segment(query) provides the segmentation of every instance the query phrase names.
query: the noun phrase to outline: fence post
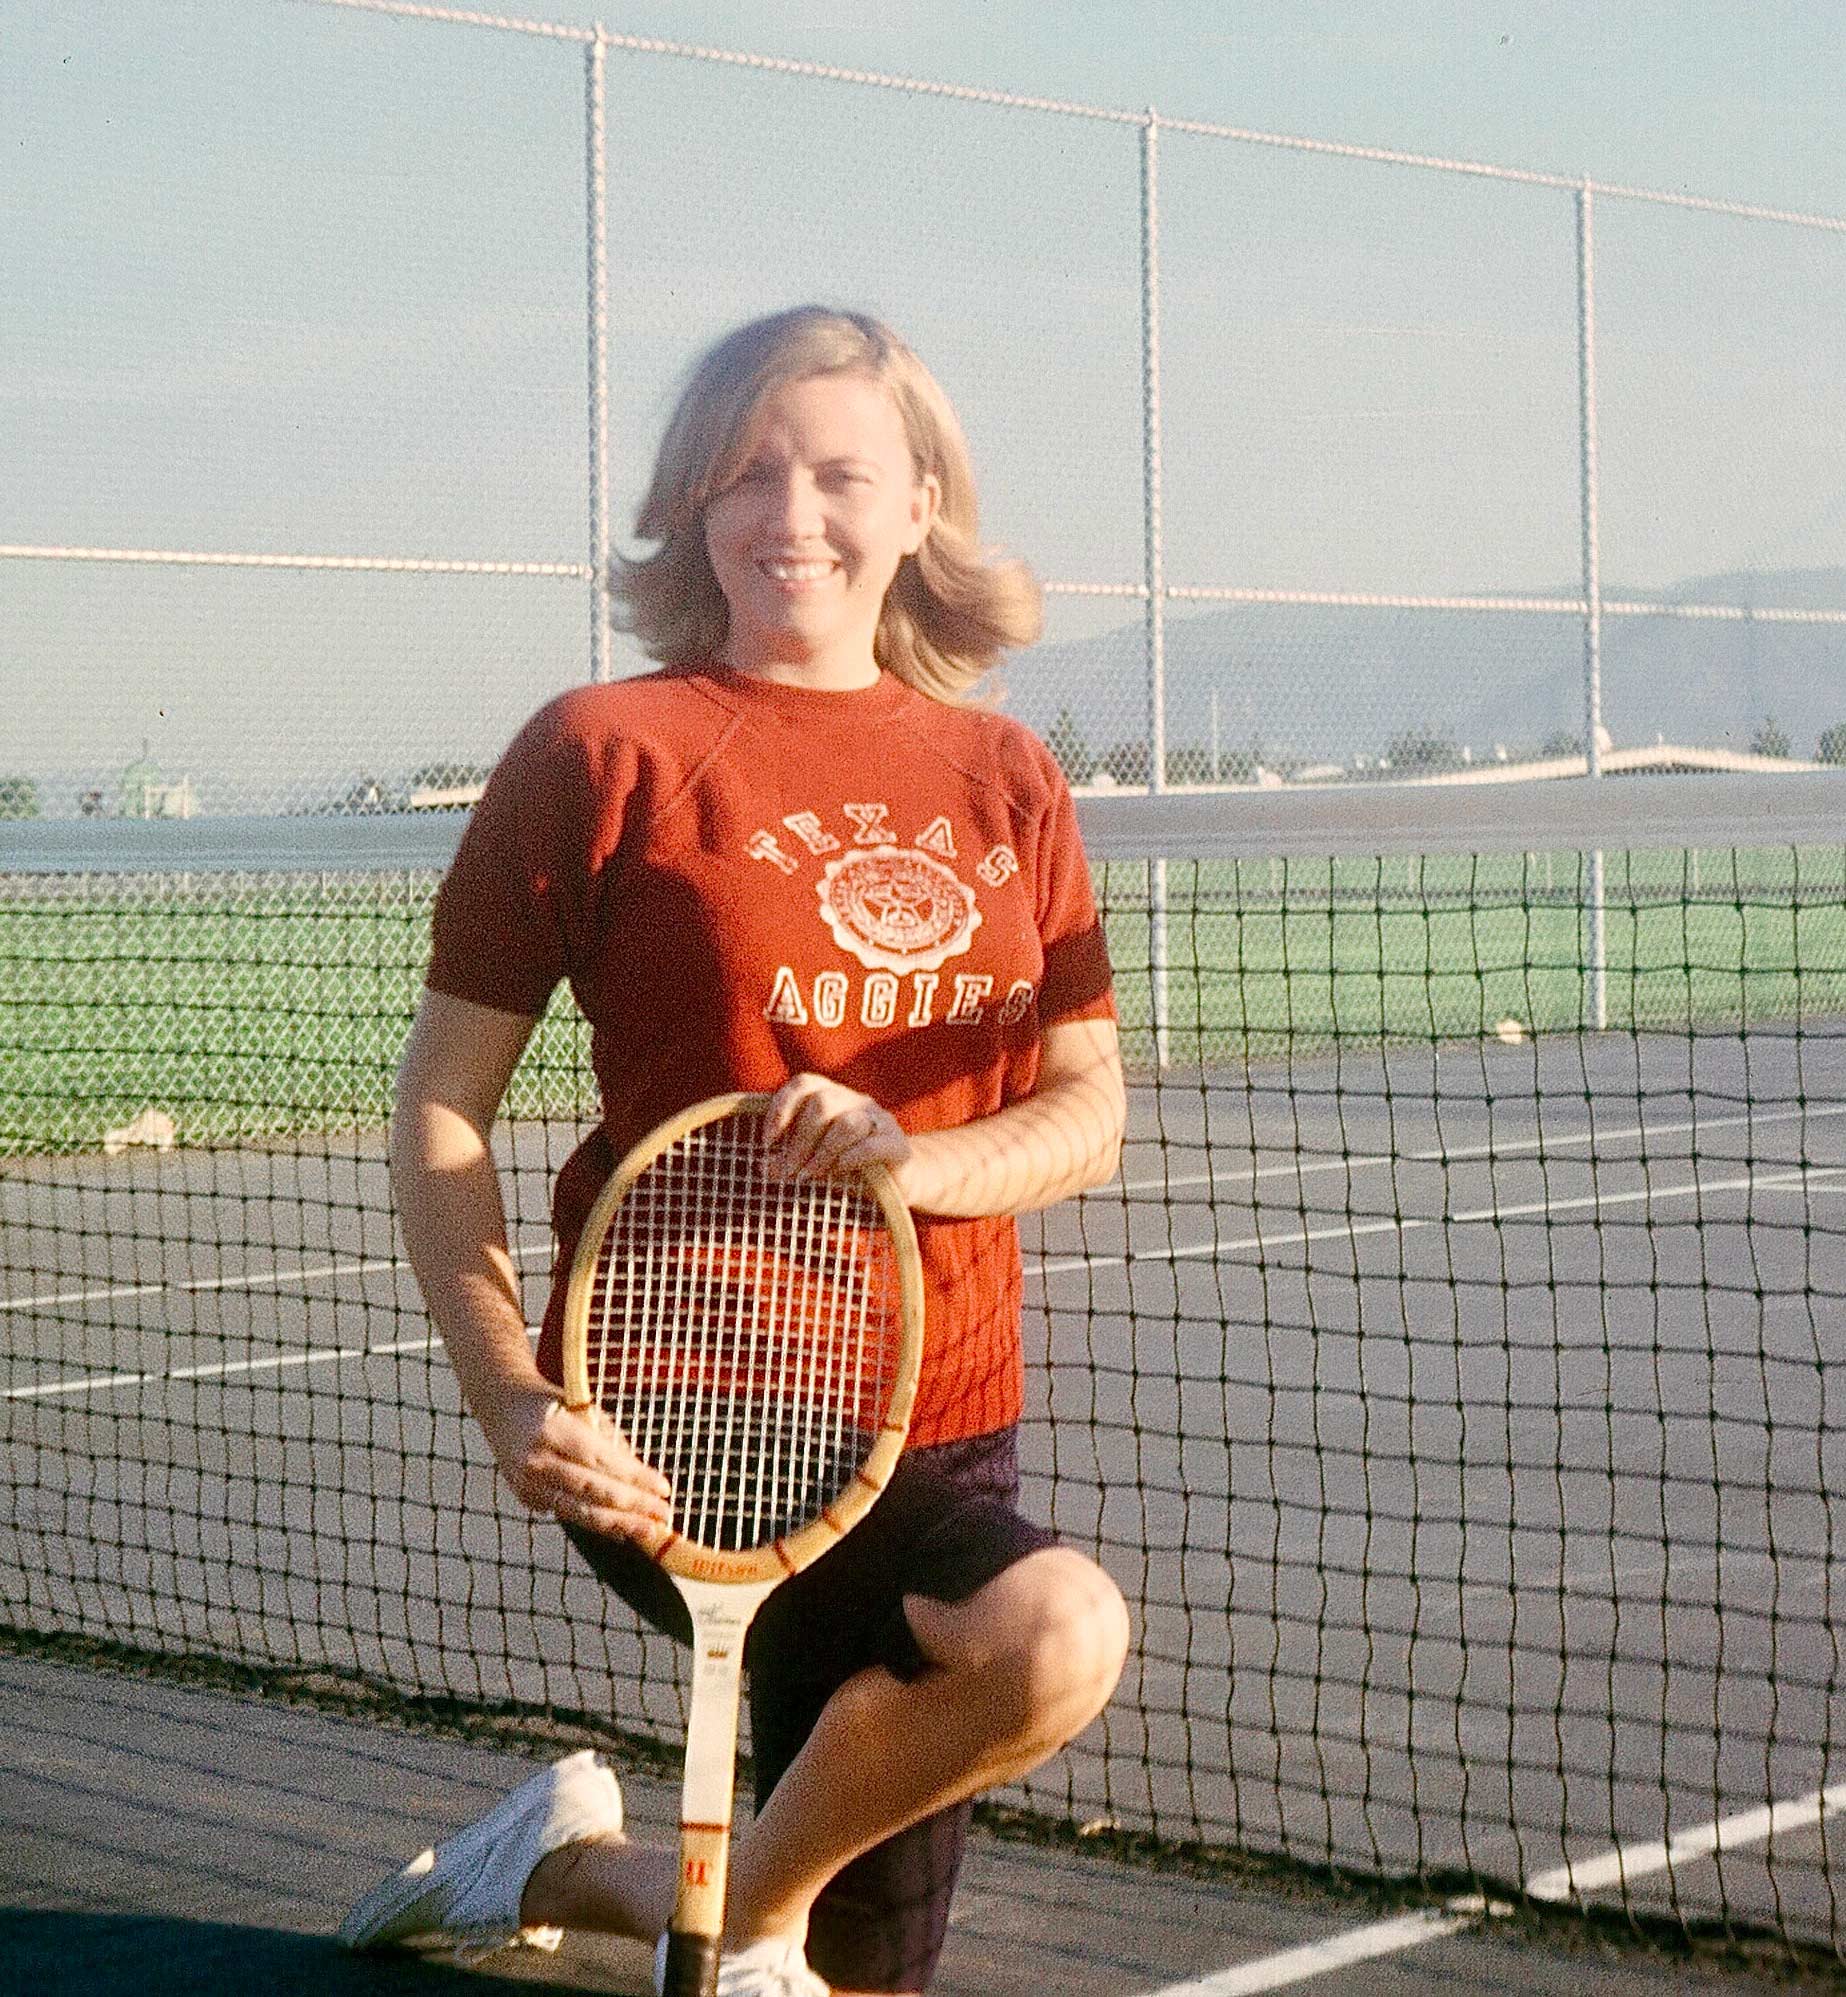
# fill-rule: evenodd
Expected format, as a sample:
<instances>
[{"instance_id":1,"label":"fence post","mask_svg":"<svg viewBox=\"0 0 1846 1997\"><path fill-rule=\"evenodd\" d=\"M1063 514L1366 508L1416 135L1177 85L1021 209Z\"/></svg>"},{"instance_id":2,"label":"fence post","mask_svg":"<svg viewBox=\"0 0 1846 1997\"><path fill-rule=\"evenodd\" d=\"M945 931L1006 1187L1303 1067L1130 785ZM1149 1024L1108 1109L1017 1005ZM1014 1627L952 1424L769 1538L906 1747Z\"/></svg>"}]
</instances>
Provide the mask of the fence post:
<instances>
[{"instance_id":1,"label":"fence post","mask_svg":"<svg viewBox=\"0 0 1846 1997\"><path fill-rule=\"evenodd\" d=\"M596 683L611 678L611 635L607 592L611 541L609 523L607 179L605 97L607 44L600 23L585 49L586 91L586 197L588 300L588 519L591 569L590 679Z\"/></svg>"},{"instance_id":2,"label":"fence post","mask_svg":"<svg viewBox=\"0 0 1846 1997\"><path fill-rule=\"evenodd\" d=\"M1162 494L1160 381L1158 117L1151 106L1143 123L1141 148L1144 453L1144 569L1148 718L1149 791L1157 795L1166 789L1165 595ZM1169 1061L1169 1011L1166 859L1149 860L1150 1001L1156 1066L1164 1068Z\"/></svg>"},{"instance_id":3,"label":"fence post","mask_svg":"<svg viewBox=\"0 0 1846 1997\"><path fill-rule=\"evenodd\" d=\"M1593 782L1602 778L1601 593L1599 540L1595 317L1593 183L1586 177L1576 193L1578 266L1582 591L1585 604L1583 714L1587 778ZM1603 852L1597 849L1589 854L1585 1009L1586 1023L1600 1033L1608 1025L1605 875Z\"/></svg>"}]
</instances>

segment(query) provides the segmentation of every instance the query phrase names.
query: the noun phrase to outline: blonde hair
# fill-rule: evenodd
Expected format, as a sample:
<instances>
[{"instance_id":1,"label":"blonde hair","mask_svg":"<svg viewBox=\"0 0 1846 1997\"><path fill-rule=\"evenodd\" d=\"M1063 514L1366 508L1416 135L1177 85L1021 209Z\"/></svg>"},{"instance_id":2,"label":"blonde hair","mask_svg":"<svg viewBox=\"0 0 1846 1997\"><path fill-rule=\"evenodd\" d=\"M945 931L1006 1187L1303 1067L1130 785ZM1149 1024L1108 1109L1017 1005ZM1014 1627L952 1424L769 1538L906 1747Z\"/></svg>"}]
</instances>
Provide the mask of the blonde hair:
<instances>
[{"instance_id":1,"label":"blonde hair","mask_svg":"<svg viewBox=\"0 0 1846 1997\"><path fill-rule=\"evenodd\" d=\"M729 609L708 559L703 524L704 507L736 477L752 419L765 396L790 383L830 374L853 374L878 382L891 394L904 426L917 481L934 476L942 491L938 513L921 548L903 561L888 590L874 639L876 664L919 691L944 702L958 701L1005 650L1033 643L1042 626L1042 593L1023 561L989 556L979 546L977 497L966 441L948 399L916 355L888 327L859 313L806 305L746 324L719 341L693 367L663 437L649 487L637 513L636 535L656 548L640 559L617 558L610 584L618 620L652 658L674 665L717 657L729 631Z\"/></svg>"}]
</instances>

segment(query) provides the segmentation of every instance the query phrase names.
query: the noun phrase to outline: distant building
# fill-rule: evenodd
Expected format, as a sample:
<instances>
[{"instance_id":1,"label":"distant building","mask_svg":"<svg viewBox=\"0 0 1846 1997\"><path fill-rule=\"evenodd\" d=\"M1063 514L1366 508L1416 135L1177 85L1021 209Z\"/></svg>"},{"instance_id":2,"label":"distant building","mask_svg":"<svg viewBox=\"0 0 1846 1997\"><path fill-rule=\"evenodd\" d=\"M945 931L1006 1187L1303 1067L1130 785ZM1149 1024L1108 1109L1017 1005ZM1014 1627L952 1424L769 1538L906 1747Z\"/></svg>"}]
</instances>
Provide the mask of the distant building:
<instances>
[{"instance_id":1,"label":"distant building","mask_svg":"<svg viewBox=\"0 0 1846 1997\"><path fill-rule=\"evenodd\" d=\"M1599 759L1602 775L1730 772L1739 773L1790 774L1826 769L1823 763L1754 753L1657 742L1643 747L1616 749L1604 742ZM1582 752L1527 761L1477 765L1466 769L1399 780L1425 786L1539 781L1587 776L1588 759Z\"/></svg>"},{"instance_id":2,"label":"distant building","mask_svg":"<svg viewBox=\"0 0 1846 1997\"><path fill-rule=\"evenodd\" d=\"M1503 744L1494 744L1491 760L1476 759L1464 748L1461 766L1427 773L1393 768L1391 757L1355 755L1350 770L1335 763L1306 765L1281 773L1261 767L1246 781L1172 783L1168 792L1243 791L1289 785L1388 782L1403 786L1456 786L1534 782L1587 776L1589 763L1582 751L1556 755L1535 754L1519 760ZM1780 775L1822 771L1834 766L1822 762L1729 749L1670 744L1661 739L1648 746L1617 749L1605 728L1600 731L1600 768L1603 775L1729 772ZM1085 784L1072 787L1079 794L1131 789L1099 769Z\"/></svg>"},{"instance_id":3,"label":"distant building","mask_svg":"<svg viewBox=\"0 0 1846 1997\"><path fill-rule=\"evenodd\" d=\"M145 752L125 768L120 778L118 815L125 818L142 819L188 819L196 815L197 801L189 776L182 777L177 783L166 782Z\"/></svg>"},{"instance_id":4,"label":"distant building","mask_svg":"<svg viewBox=\"0 0 1846 1997\"><path fill-rule=\"evenodd\" d=\"M411 810L448 810L469 808L478 802L484 791L484 784L480 782L462 784L436 786L428 785L412 789L406 799Z\"/></svg>"}]
</instances>

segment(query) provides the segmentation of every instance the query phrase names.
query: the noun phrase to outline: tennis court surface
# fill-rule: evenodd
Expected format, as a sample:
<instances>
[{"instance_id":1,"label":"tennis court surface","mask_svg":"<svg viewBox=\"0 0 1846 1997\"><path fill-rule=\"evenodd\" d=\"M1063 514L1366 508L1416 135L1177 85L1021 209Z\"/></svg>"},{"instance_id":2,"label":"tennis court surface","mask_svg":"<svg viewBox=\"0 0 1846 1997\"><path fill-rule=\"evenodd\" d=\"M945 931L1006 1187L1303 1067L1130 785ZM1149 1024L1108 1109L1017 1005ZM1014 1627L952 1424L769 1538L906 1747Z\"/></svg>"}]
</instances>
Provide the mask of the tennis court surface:
<instances>
[{"instance_id":1,"label":"tennis court surface","mask_svg":"<svg viewBox=\"0 0 1846 1997\"><path fill-rule=\"evenodd\" d=\"M557 1957L508 1953L467 1971L430 1956L345 1957L329 1937L353 1897L423 1840L467 1819L531 1769L525 1754L209 1688L0 1655L0 1695L14 1719L0 1735L0 1941L17 1988L88 1993L132 1989L151 1997L223 1997L255 1989L343 1997L493 1997L493 1992L578 1991L642 1997L650 1986L644 1949L572 1936ZM1683 1957L1622 1932L1469 1919L1451 1930L1382 1899L1323 1895L1296 1881L1157 1870L1084 1849L976 1835L935 1989L940 1997L1117 1997L1127 1992L1199 1997L1303 1987L1334 1997L1374 1991L1571 1992L1577 1997L1630 1997L1791 1987L1787 1964L1772 1950L1736 1950L1726 1961ZM630 1822L665 1837L675 1814L672 1781L625 1772Z\"/></svg>"},{"instance_id":2,"label":"tennis court surface","mask_svg":"<svg viewBox=\"0 0 1846 1997\"><path fill-rule=\"evenodd\" d=\"M1826 1975L1842 1947L1832 1818L1846 1803L1837 1525L1846 1442L1836 1381L1846 1282L1846 812L1834 780L1778 779L1773 810L1640 780L1593 804L1426 793L1387 835L1368 804L1310 821L1304 800L1109 800L1084 803L1134 1070L1131 1138L1120 1184L1028 1225L1029 1503L1112 1568L1136 1610L1138 1650L1106 1720L1004 1804L1040 1842L983 1842L942 1987L1102 1991L1268 1989L1256 1966L1339 1933L1373 1936L1376 1960L1298 1962L1329 1987L1539 1988L1594 1979L1618 1931L1645 1941L1607 1973L1627 1979ZM383 1988L441 1972L340 1968L311 1941L379 1864L474 1810L523 1755L585 1737L669 1767L682 1705L670 1647L603 1616L556 1534L497 1495L395 1247L382 1159L382 1113L416 982L436 853L304 823L198 865L155 848L69 864L49 847L0 865L0 955L12 986L0 1208L10 1514L0 1536L8 1701L25 1714L6 1778L22 1945L151 1970L147 1936L319 1988ZM579 1035L562 1018L540 1035L501 1138L517 1249L539 1295L546 1183L591 1112ZM321 1703L317 1711L163 1677L177 1657ZM568 1987L640 1988L632 1961L538 1965ZM173 1891L133 1851L189 1852ZM147 1673L92 1677L79 1640ZM141 1827L83 1827L101 1794ZM330 848L281 867L271 840ZM465 1748L402 1728L475 1729ZM262 1812L213 1810L255 1784Z\"/></svg>"}]
</instances>

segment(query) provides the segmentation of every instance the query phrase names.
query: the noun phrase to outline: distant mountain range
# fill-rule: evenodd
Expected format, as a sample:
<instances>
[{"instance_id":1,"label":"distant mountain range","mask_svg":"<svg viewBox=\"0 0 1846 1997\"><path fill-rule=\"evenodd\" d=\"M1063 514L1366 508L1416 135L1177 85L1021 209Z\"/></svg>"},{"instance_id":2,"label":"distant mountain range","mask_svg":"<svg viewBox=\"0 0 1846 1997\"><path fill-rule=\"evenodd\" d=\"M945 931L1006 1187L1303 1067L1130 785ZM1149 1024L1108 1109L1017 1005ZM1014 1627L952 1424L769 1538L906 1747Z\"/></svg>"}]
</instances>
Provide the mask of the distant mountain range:
<instances>
[{"instance_id":1,"label":"distant mountain range","mask_svg":"<svg viewBox=\"0 0 1846 1997\"><path fill-rule=\"evenodd\" d=\"M1385 753L1394 738L1426 732L1491 759L1497 744L1516 754L1582 731L1584 667L1581 618L1569 614L1174 603L1166 620L1167 743L1210 746L1215 698L1217 745L1226 757L1255 748L1266 761L1344 764ZM1846 721L1846 625L1605 613L1602 624L1603 723L1618 748L1656 742L1742 750L1771 718L1797 757L1812 756L1821 731ZM1041 645L1003 673L1005 707L1045 734L1067 713L1092 754L1145 734L1145 668L1139 616L1096 638ZM1697 577L1663 593L1605 588L1605 600L1745 609L1846 611L1846 567ZM1571 599L1578 593L1567 586L1530 595Z\"/></svg>"}]
</instances>

